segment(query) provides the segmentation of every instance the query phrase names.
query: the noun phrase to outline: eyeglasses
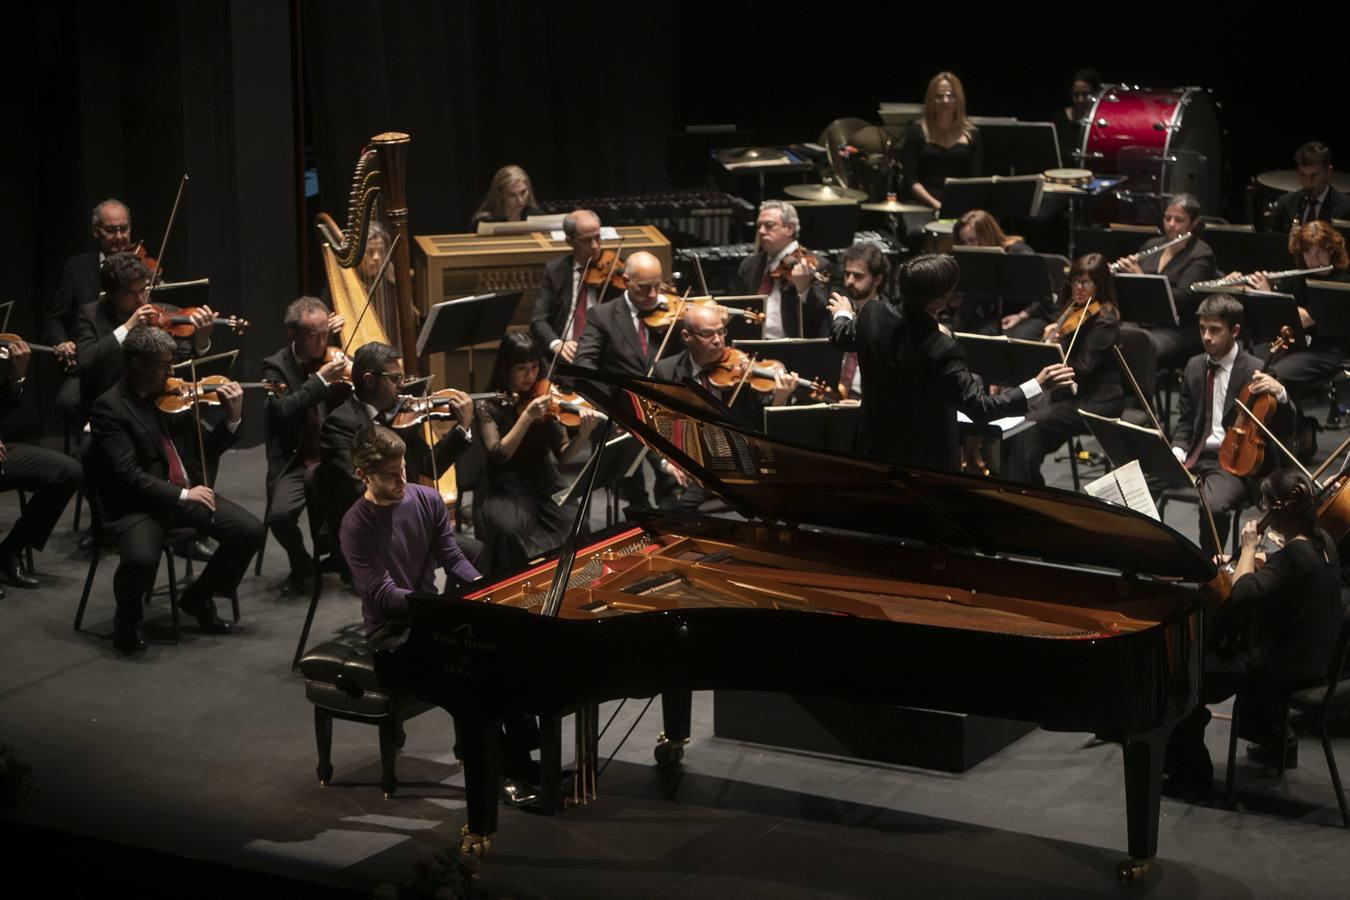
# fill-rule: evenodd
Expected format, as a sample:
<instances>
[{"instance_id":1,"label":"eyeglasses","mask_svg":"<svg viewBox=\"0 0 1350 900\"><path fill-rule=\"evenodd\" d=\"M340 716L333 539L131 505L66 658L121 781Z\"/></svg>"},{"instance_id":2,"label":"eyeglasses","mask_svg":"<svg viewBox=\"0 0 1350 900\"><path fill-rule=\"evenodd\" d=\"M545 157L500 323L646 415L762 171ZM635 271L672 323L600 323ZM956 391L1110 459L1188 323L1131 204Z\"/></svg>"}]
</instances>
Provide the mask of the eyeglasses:
<instances>
[{"instance_id":1,"label":"eyeglasses","mask_svg":"<svg viewBox=\"0 0 1350 900\"><path fill-rule=\"evenodd\" d=\"M372 373L378 377L388 378L399 386L403 386L419 379L410 378L403 373L380 372Z\"/></svg>"},{"instance_id":2,"label":"eyeglasses","mask_svg":"<svg viewBox=\"0 0 1350 900\"><path fill-rule=\"evenodd\" d=\"M129 234L131 230L130 223L122 225L100 225L99 230L105 234L112 235L125 233Z\"/></svg>"},{"instance_id":3,"label":"eyeglasses","mask_svg":"<svg viewBox=\"0 0 1350 900\"><path fill-rule=\"evenodd\" d=\"M1095 287L1095 282L1091 279L1075 279L1071 282L1071 286L1089 288Z\"/></svg>"}]
</instances>

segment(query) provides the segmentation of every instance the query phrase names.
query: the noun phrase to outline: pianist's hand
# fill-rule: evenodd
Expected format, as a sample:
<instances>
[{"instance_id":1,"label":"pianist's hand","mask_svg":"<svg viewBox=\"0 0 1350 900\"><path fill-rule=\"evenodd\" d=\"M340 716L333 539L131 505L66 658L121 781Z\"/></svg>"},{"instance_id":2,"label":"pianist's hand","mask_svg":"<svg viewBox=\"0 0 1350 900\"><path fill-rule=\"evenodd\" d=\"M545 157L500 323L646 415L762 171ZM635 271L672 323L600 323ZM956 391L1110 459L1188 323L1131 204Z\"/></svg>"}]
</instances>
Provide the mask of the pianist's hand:
<instances>
[{"instance_id":1,"label":"pianist's hand","mask_svg":"<svg viewBox=\"0 0 1350 900\"><path fill-rule=\"evenodd\" d=\"M674 477L678 485L682 488L688 487L689 479L687 475L683 470L666 460L662 460L661 467L663 471Z\"/></svg>"},{"instance_id":2,"label":"pianist's hand","mask_svg":"<svg viewBox=\"0 0 1350 900\"><path fill-rule=\"evenodd\" d=\"M1063 364L1051 364L1042 369L1040 373L1036 376L1036 380L1043 390L1050 390L1062 387L1066 387L1073 383L1073 369Z\"/></svg>"}]
</instances>

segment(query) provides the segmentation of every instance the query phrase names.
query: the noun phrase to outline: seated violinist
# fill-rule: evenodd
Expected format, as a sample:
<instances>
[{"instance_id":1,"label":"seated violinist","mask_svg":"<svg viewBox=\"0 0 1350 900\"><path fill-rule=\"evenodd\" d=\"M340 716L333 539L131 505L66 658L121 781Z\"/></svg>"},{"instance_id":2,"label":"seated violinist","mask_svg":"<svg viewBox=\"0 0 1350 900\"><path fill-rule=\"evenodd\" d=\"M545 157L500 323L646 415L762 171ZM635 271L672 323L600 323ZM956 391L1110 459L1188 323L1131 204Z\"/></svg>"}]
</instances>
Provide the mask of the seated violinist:
<instances>
[{"instance_id":1,"label":"seated violinist","mask_svg":"<svg viewBox=\"0 0 1350 900\"><path fill-rule=\"evenodd\" d=\"M1287 439L1293 419L1285 389L1271 374L1260 371L1261 361L1238 346L1244 308L1236 298L1227 294L1212 294L1198 306L1199 330L1204 352L1191 358L1184 369L1178 405L1178 416L1172 437L1172 453L1196 476L1213 515L1219 546L1215 547L1205 508L1200 508L1200 544L1212 553L1220 553L1226 541L1232 512L1249 504L1261 475L1283 464L1279 450L1268 444L1262 469L1240 477L1225 470L1219 462L1219 451L1228 429L1241 413L1235 400L1245 386L1253 397L1265 394L1276 396L1279 406L1267 427L1283 441Z\"/></svg>"},{"instance_id":2,"label":"seated violinist","mask_svg":"<svg viewBox=\"0 0 1350 900\"><path fill-rule=\"evenodd\" d=\"M574 360L574 365L617 374L646 376L661 347L664 331L647 323L646 318L660 306L663 271L660 259L646 251L636 251L624 260L627 288L618 298L595 307L588 316Z\"/></svg>"},{"instance_id":3,"label":"seated violinist","mask_svg":"<svg viewBox=\"0 0 1350 900\"><path fill-rule=\"evenodd\" d=\"M120 252L108 257L101 268L100 277L104 298L79 308L75 325L75 341L80 371L80 395L86 407L121 379L123 369L122 344L129 332L139 325L156 323L160 318L160 304L147 303L151 274L144 263L131 252ZM190 313L193 330L193 337L177 340L175 361L203 355L209 350L211 333L216 315L209 306L203 306Z\"/></svg>"},{"instance_id":4,"label":"seated violinist","mask_svg":"<svg viewBox=\"0 0 1350 900\"><path fill-rule=\"evenodd\" d=\"M761 204L756 223L758 250L739 265L737 274L741 294L766 294L762 337L767 340L788 337L819 338L828 336L830 325L827 309L827 291L817 278L817 265L799 243L800 220L796 209L789 203L770 199Z\"/></svg>"},{"instance_id":5,"label":"seated violinist","mask_svg":"<svg viewBox=\"0 0 1350 900\"><path fill-rule=\"evenodd\" d=\"M714 307L690 304L685 314L679 335L685 348L679 355L659 360L653 373L655 378L669 382L682 383L692 380L729 406L735 419L758 432L764 430L763 407L768 406L783 406L789 401L798 384L798 376L793 372L775 371L772 391L762 392L753 389L748 382L737 387L741 380L740 373L750 361L746 355L726 345L726 322ZM668 508L677 497L679 506L694 510L706 497L703 491L693 489L686 474L663 459L660 463L661 471L675 479L679 488L661 498L661 505Z\"/></svg>"},{"instance_id":6,"label":"seated violinist","mask_svg":"<svg viewBox=\"0 0 1350 900\"><path fill-rule=\"evenodd\" d=\"M451 409L456 424L431 447L427 442L422 421L404 428L395 422L407 399L399 393L405 379L400 355L390 345L371 341L358 349L352 356L353 394L324 418L319 435L319 464L315 474L320 496L324 498L326 520L333 536L339 534L343 516L366 488L352 464L352 443L360 428L376 424L393 427L405 443L408 479L415 484L437 479L467 450L473 439L472 402L464 392L451 391ZM479 571L485 571L479 560L483 545L466 536L459 539L460 548Z\"/></svg>"},{"instance_id":7,"label":"seated violinist","mask_svg":"<svg viewBox=\"0 0 1350 900\"><path fill-rule=\"evenodd\" d=\"M1037 425L1003 446L1004 457L1000 474L1005 478L1040 485L1045 484L1040 470L1045 457L1075 435L1089 432L1078 411L1085 410L1101 416L1118 417L1124 409L1124 398L1118 364L1111 350L1119 341L1118 316L1112 296L1109 270L1103 255L1091 252L1075 260L1068 275L1070 294L1054 322L1044 328L1041 340L1059 343L1066 353L1066 364L1072 367L1078 392L1058 391L1029 411L1027 418Z\"/></svg>"},{"instance_id":8,"label":"seated violinist","mask_svg":"<svg viewBox=\"0 0 1350 900\"><path fill-rule=\"evenodd\" d=\"M577 408L578 421L573 434L558 420L555 397L541 378L541 352L527 333L508 333L500 343L489 388L503 393L505 400L479 400L475 405L475 422L486 456L486 486L477 495L477 510L486 557L494 573L519 571L529 559L562 544L578 512L579 497L560 508L552 496L563 487L557 465L589 450L591 433L601 418L589 405Z\"/></svg>"},{"instance_id":9,"label":"seated violinist","mask_svg":"<svg viewBox=\"0 0 1350 900\"><path fill-rule=\"evenodd\" d=\"M224 422L209 428L203 442L206 458L200 459L193 413L166 414L156 407L174 362L175 339L156 327L141 325L130 330L120 347L126 362L122 378L92 403L90 423L93 439L88 483L98 490L107 519L103 526L117 537L120 560L113 581L116 603L114 647L126 655L146 648L138 629L144 598L154 583L165 534L174 528L191 527L216 539L221 545L197 580L180 594L178 607L194 616L204 632L228 635L232 626L218 617L213 596L235 597L241 579L266 536L263 526L249 511L214 492L204 477L234 440L241 420L243 390L234 381L221 386L217 392L225 412Z\"/></svg>"},{"instance_id":10,"label":"seated violinist","mask_svg":"<svg viewBox=\"0 0 1350 900\"><path fill-rule=\"evenodd\" d=\"M588 316L594 307L614 296L617 291L605 277L609 270L594 269L601 252L601 221L591 210L575 210L563 218L564 238L571 250L568 254L545 265L532 316L530 331L547 360L558 353L562 362L573 362Z\"/></svg>"},{"instance_id":11,"label":"seated violinist","mask_svg":"<svg viewBox=\"0 0 1350 900\"><path fill-rule=\"evenodd\" d=\"M1236 722L1240 735L1254 740L1247 755L1266 765L1287 768L1297 764L1297 742L1285 725L1282 707L1290 692L1322 682L1329 667L1341 619L1340 566L1336 543L1317 523L1318 502L1308 478L1295 469L1284 469L1265 478L1260 485L1261 522L1248 521L1241 532L1241 549L1231 576L1231 593L1207 627L1200 705L1174 728L1166 750L1164 793L1190 801L1203 800L1213 792L1213 767L1203 737L1211 715L1207 706L1236 694ZM1277 534L1283 545L1260 565L1257 550L1263 530Z\"/></svg>"},{"instance_id":12,"label":"seated violinist","mask_svg":"<svg viewBox=\"0 0 1350 900\"><path fill-rule=\"evenodd\" d=\"M282 587L282 594L307 594L312 566L299 525L299 518L305 507L307 482L311 480L319 459L319 432L322 419L351 387L342 380L349 362L334 348L330 354L329 338L340 326L341 317L330 313L323 302L313 297L301 297L288 305L284 321L290 344L262 362L262 378L285 385L285 392L269 394L265 409L268 503L265 522L287 554L291 569Z\"/></svg>"}]
</instances>

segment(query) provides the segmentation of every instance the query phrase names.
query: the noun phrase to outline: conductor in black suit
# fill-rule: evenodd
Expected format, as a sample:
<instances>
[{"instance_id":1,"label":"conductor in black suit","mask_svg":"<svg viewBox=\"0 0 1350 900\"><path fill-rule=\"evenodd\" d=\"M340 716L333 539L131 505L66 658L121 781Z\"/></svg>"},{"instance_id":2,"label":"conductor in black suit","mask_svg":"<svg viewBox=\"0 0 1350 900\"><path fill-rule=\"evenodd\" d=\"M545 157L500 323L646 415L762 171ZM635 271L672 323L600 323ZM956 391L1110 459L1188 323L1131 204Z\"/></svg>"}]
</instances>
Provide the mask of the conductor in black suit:
<instances>
[{"instance_id":1,"label":"conductor in black suit","mask_svg":"<svg viewBox=\"0 0 1350 900\"><path fill-rule=\"evenodd\" d=\"M324 418L320 431L319 464L315 474L320 496L324 498L326 520L333 535L339 535L343 516L365 489L365 482L356 475L351 456L353 440L360 429L373 424L391 426L403 403L400 393L404 375L400 354L392 346L379 342L370 342L358 349L352 357L353 394ZM406 445L405 460L407 480L415 484L421 478L438 479L472 444L473 402L467 395L455 390L452 408L457 424L431 447L425 442L422 424L396 430ZM482 565L483 545L474 538L457 536L456 540L464 554L479 572L485 572Z\"/></svg>"},{"instance_id":2,"label":"conductor in black suit","mask_svg":"<svg viewBox=\"0 0 1350 900\"><path fill-rule=\"evenodd\" d=\"M992 396L968 369L960 346L939 324L935 315L949 303L959 278L959 266L952 256L927 254L912 258L899 267L898 286L902 300L899 306L889 301L868 303L857 316L841 308L835 313L831 341L846 352L857 352L865 388L861 404L864 452L876 458L956 472L960 467L957 410L977 423L1026 412L1028 402L1047 389L1072 384L1073 370L1061 364L1046 366L1036 377L1013 389Z\"/></svg>"},{"instance_id":3,"label":"conductor in black suit","mask_svg":"<svg viewBox=\"0 0 1350 900\"><path fill-rule=\"evenodd\" d=\"M82 403L89 405L119 380L123 371L122 343L131 330L139 325L155 321L158 316L157 310L147 302L151 273L142 261L130 252L120 252L107 257L99 274L105 298L79 308L76 319L75 336L80 373L80 394ZM194 332L192 337L178 340L174 359L181 361L195 355L203 355L208 351L215 314L209 306L201 306L192 315Z\"/></svg>"},{"instance_id":4,"label":"conductor in black suit","mask_svg":"<svg viewBox=\"0 0 1350 900\"><path fill-rule=\"evenodd\" d=\"M291 571L282 586L282 594L306 594L313 565L298 523L306 503L306 488L319 461L319 436L322 419L351 389L342 379L349 361L338 354L325 363L330 335L340 318L330 314L323 302L313 297L301 297L288 306L284 320L290 344L262 362L262 378L285 385L285 392L269 394L265 409L268 503L265 523L287 553Z\"/></svg>"},{"instance_id":5,"label":"conductor in black suit","mask_svg":"<svg viewBox=\"0 0 1350 900\"><path fill-rule=\"evenodd\" d=\"M1200 337L1205 351L1191 358L1184 369L1177 422L1172 438L1173 454L1201 481L1201 488L1213 514L1220 547L1215 548L1204 509L1200 508L1200 544L1212 553L1220 553L1229 533L1231 513L1254 500L1261 476L1280 466L1279 451L1267 443L1264 469L1242 479L1222 469L1218 453L1226 431L1240 412L1235 401L1242 388L1250 383L1253 395L1273 394L1279 402L1276 415L1268 427L1284 442L1292 431L1294 417L1285 388L1271 375L1260 372L1260 361L1237 345L1244 311L1240 301L1228 294L1213 294L1201 303L1198 312Z\"/></svg>"},{"instance_id":6,"label":"conductor in black suit","mask_svg":"<svg viewBox=\"0 0 1350 900\"><path fill-rule=\"evenodd\" d=\"M204 481L204 474L235 441L242 411L242 389L234 382L219 387L225 421L210 429L204 441L205 460L200 459L192 414L168 416L154 406L174 363L175 342L165 331L142 325L130 331L120 347L126 363L124 376L92 403L90 419L93 441L89 482L98 490L107 520L104 526L117 536L120 561L113 580L116 602L114 646L125 655L145 648L138 631L144 597L153 586L165 533L176 527L192 527L215 538L221 544L197 580L179 596L179 607L195 617L204 632L227 635L232 627L215 613L214 595L236 596L238 584L266 535L262 523L248 511L214 492Z\"/></svg>"},{"instance_id":7,"label":"conductor in black suit","mask_svg":"<svg viewBox=\"0 0 1350 900\"><path fill-rule=\"evenodd\" d=\"M793 262L786 277L774 277L773 272L799 249L800 220L795 207L783 201L769 200L760 205L756 226L759 249L740 264L737 275L743 295L766 294L762 338L820 338L829 336L830 322L827 312L827 288L816 279L816 269L805 261Z\"/></svg>"},{"instance_id":8,"label":"conductor in black suit","mask_svg":"<svg viewBox=\"0 0 1350 900\"><path fill-rule=\"evenodd\" d=\"M618 294L610 285L581 287L581 279L601 252L601 223L594 211L576 210L563 218L564 238L572 252L546 265L535 303L529 331L547 362L560 353L562 362L573 363L591 309ZM577 307L576 302L579 298L584 301Z\"/></svg>"},{"instance_id":9,"label":"conductor in black suit","mask_svg":"<svg viewBox=\"0 0 1350 900\"><path fill-rule=\"evenodd\" d=\"M95 206L91 214L91 229L99 248L69 257L63 268L57 291L50 305L43 311L41 327L43 340L54 348L59 361L72 367L76 359L75 331L76 317L79 309L98 300L101 289L100 268L104 259L131 248L131 222L129 208L119 200L107 199ZM82 419L78 376L72 373L63 378L55 399L56 410L65 420L72 421Z\"/></svg>"},{"instance_id":10,"label":"conductor in black suit","mask_svg":"<svg viewBox=\"0 0 1350 900\"><path fill-rule=\"evenodd\" d=\"M1319 142L1307 142L1294 154L1301 189L1284 194L1276 203L1270 221L1270 231L1286 235L1295 225L1305 225L1315 221L1330 222L1334 219L1350 219L1350 198L1340 193L1331 184L1332 168L1332 154L1327 146Z\"/></svg>"}]
</instances>

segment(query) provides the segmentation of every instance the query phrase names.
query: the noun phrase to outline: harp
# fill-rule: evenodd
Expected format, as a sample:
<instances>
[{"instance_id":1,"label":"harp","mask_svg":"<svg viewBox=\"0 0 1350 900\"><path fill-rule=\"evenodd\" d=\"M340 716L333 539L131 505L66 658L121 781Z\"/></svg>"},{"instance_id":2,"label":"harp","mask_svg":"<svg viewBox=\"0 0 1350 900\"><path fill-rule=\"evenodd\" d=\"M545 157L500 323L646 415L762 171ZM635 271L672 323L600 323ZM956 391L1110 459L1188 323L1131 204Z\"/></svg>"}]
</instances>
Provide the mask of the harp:
<instances>
[{"instance_id":1,"label":"harp","mask_svg":"<svg viewBox=\"0 0 1350 900\"><path fill-rule=\"evenodd\" d=\"M406 155L410 136L395 131L375 135L359 157L352 179L345 226L341 228L327 212L316 217L324 268L335 311L345 317L341 337L343 347L357 348L374 340L389 344L402 352L405 375L413 377L423 375L421 361L416 354L416 332L412 296L406 188ZM397 333L388 335L378 315L372 315L366 308L367 288L357 272L365 253L370 224L377 211L390 235L391 268L394 274ZM458 498L453 466L435 484L447 506L453 508ZM428 419L428 446L435 446Z\"/></svg>"}]
</instances>

